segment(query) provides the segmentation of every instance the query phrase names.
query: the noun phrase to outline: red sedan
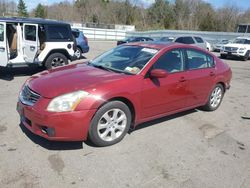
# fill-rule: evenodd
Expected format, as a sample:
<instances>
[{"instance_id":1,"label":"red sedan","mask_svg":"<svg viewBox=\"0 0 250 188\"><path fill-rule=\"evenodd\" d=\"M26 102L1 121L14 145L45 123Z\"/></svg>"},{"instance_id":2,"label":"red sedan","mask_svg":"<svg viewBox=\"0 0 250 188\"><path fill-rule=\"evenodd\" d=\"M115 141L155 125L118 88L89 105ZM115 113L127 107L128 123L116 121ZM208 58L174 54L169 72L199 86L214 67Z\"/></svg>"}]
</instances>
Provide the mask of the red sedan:
<instances>
[{"instance_id":1,"label":"red sedan","mask_svg":"<svg viewBox=\"0 0 250 188\"><path fill-rule=\"evenodd\" d=\"M95 59L85 64L76 64L59 68L49 71L45 71L29 78L23 86L20 92L17 108L21 118L22 124L34 133L50 140L63 140L68 141L85 140L88 138L95 144L99 146L105 146L114 144L123 139L130 127L134 127L143 122L182 111L199 107L209 111L216 110L221 103L224 93L230 86L230 82L232 75L230 67L221 60L212 54L199 48L183 44L171 43L167 44L155 43L133 43L119 46L101 55Z\"/></svg>"}]
</instances>

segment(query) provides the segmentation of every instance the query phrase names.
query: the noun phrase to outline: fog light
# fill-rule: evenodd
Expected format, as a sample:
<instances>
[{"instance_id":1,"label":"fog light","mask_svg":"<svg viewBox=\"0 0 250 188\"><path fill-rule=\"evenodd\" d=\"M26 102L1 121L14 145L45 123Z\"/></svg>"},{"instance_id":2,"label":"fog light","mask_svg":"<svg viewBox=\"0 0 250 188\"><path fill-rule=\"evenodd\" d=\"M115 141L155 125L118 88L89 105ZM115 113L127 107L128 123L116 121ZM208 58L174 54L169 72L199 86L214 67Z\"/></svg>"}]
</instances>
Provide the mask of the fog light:
<instances>
[{"instance_id":1,"label":"fog light","mask_svg":"<svg viewBox=\"0 0 250 188\"><path fill-rule=\"evenodd\" d=\"M48 135L48 136L53 137L55 134L55 129L53 128L48 127L44 126L41 126L41 132Z\"/></svg>"}]
</instances>

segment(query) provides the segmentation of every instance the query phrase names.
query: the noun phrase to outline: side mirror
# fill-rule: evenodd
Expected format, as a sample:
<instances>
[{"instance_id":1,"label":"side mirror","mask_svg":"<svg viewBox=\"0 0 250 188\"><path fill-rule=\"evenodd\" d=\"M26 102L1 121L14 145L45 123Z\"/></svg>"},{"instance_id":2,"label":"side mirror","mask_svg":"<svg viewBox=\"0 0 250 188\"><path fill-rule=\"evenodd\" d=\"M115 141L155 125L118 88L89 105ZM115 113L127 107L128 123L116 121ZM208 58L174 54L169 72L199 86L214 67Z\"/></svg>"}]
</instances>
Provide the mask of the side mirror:
<instances>
[{"instance_id":1,"label":"side mirror","mask_svg":"<svg viewBox=\"0 0 250 188\"><path fill-rule=\"evenodd\" d=\"M164 78L168 76L168 75L167 71L166 71L162 69L153 69L150 73L150 78Z\"/></svg>"}]
</instances>

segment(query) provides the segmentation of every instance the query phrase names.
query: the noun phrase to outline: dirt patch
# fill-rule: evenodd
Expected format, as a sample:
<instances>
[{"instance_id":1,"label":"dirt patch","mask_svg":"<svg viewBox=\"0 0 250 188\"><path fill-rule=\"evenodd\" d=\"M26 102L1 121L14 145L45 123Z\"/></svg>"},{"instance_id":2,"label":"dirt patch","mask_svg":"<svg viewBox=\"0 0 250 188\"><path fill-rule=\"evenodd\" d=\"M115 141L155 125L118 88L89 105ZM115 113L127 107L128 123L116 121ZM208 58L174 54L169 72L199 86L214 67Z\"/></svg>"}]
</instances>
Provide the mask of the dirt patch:
<instances>
[{"instance_id":1,"label":"dirt patch","mask_svg":"<svg viewBox=\"0 0 250 188\"><path fill-rule=\"evenodd\" d=\"M52 169L58 173L58 175L62 175L61 174L64 168L65 167L64 162L59 155L60 154L52 154L54 155L50 155L48 158L48 160L50 164Z\"/></svg>"},{"instance_id":2,"label":"dirt patch","mask_svg":"<svg viewBox=\"0 0 250 188\"><path fill-rule=\"evenodd\" d=\"M0 133L5 132L7 129L7 127L2 125L0 125Z\"/></svg>"}]
</instances>

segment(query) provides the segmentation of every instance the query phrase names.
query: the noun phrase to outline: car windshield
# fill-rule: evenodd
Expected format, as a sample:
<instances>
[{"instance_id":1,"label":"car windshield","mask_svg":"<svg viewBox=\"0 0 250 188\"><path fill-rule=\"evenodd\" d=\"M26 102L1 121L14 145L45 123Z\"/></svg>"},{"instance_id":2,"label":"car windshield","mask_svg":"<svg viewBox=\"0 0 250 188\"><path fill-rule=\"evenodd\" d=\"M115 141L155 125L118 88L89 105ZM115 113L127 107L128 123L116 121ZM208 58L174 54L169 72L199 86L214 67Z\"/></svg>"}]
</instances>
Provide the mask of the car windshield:
<instances>
[{"instance_id":1,"label":"car windshield","mask_svg":"<svg viewBox=\"0 0 250 188\"><path fill-rule=\"evenodd\" d=\"M101 55L90 62L89 65L95 66L95 67L107 70L128 74L136 74L140 72L149 61L158 51L157 49L144 47L140 46L129 46L125 45L127 46L120 46L113 49Z\"/></svg>"},{"instance_id":2,"label":"car windshield","mask_svg":"<svg viewBox=\"0 0 250 188\"><path fill-rule=\"evenodd\" d=\"M250 40L249 39L245 39L241 38L242 39L236 39L235 38L234 43L239 44L250 44Z\"/></svg>"},{"instance_id":3,"label":"car windshield","mask_svg":"<svg viewBox=\"0 0 250 188\"><path fill-rule=\"evenodd\" d=\"M128 37L130 38L127 38L124 40L130 42L135 40L137 38L133 37Z\"/></svg>"}]
</instances>

